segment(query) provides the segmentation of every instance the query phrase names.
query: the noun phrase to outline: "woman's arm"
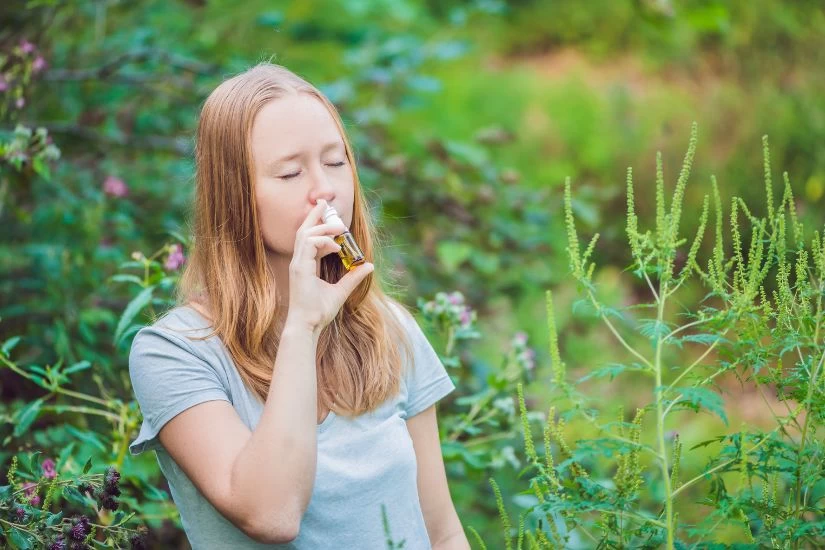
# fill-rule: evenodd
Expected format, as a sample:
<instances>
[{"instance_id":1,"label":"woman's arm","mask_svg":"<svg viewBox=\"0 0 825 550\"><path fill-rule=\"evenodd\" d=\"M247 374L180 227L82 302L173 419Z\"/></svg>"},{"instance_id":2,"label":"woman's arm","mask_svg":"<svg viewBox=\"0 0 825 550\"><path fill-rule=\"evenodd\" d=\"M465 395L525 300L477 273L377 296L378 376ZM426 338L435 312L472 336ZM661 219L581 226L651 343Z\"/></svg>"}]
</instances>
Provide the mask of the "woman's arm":
<instances>
[{"instance_id":1,"label":"woman's arm","mask_svg":"<svg viewBox=\"0 0 825 550\"><path fill-rule=\"evenodd\" d=\"M406 421L416 453L419 497L426 526L433 550L470 550L470 546L452 501L448 486L439 438L435 405L433 405Z\"/></svg>"},{"instance_id":2,"label":"woman's arm","mask_svg":"<svg viewBox=\"0 0 825 550\"><path fill-rule=\"evenodd\" d=\"M309 503L315 478L317 446L317 401L316 356L319 331L308 326L292 322L288 318L280 342L269 393L259 423L252 432L244 425L231 405L224 401L210 401L190 408L168 422L158 434L162 445L212 505L241 530L257 541L268 543L286 543L297 537L301 519Z\"/></svg>"}]
</instances>

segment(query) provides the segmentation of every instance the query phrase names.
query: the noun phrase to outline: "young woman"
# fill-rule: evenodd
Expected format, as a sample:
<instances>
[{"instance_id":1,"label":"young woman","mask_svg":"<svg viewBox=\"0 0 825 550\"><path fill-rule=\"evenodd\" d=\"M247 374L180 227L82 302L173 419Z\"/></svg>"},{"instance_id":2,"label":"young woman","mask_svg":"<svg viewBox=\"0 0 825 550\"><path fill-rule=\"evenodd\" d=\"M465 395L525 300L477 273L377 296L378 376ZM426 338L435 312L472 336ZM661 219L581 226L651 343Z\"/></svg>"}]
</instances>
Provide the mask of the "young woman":
<instances>
[{"instance_id":1,"label":"young woman","mask_svg":"<svg viewBox=\"0 0 825 550\"><path fill-rule=\"evenodd\" d=\"M129 358L130 378L144 418L138 438L129 446L133 455L154 449L193 549L274 547L294 549L387 549L383 520L385 514L393 541L408 550L470 548L449 493L440 447L434 404L455 387L410 312L383 292L373 274L373 229L345 131L335 107L313 86L281 66L264 63L221 83L204 102L197 132L194 244L178 288L178 305L135 336ZM367 261L347 271L334 238L349 229ZM336 208L341 220L323 221L328 205Z\"/></svg>"}]
</instances>

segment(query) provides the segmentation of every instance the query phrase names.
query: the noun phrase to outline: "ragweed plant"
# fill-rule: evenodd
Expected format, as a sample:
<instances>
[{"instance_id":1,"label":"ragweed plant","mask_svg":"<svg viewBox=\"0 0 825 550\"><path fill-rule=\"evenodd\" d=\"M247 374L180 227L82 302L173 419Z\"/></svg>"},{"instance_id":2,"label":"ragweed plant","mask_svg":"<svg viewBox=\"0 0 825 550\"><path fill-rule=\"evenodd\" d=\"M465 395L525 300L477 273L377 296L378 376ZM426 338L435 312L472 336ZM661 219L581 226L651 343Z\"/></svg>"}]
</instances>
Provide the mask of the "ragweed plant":
<instances>
[{"instance_id":1,"label":"ragweed plant","mask_svg":"<svg viewBox=\"0 0 825 550\"><path fill-rule=\"evenodd\" d=\"M599 300L592 259L598 233L582 251L573 216L571 183L566 180L564 197L570 269L586 302L632 359L595 370L576 382L569 381L559 351L551 291L547 295L554 406L547 416L542 457L536 450L520 385L518 391L531 489L538 502L519 519L517 547L536 548L722 548L726 542L742 542L750 547L795 548L825 548L825 448L822 437L825 414L823 293L825 281L825 230L808 237L797 212L787 172L781 200L775 206L767 137L763 141L766 205L760 217L741 198L732 197L726 223L719 189L714 177L699 217L698 230L689 243L680 233L682 203L696 148L697 132L694 124L688 148L668 209L661 156L657 154L656 207L654 227L643 230L635 209L632 170L627 171L627 235L634 273L650 291L650 302L620 308L608 307ZM703 441L686 441L674 431L685 411L706 410L727 420L724 402L714 383L724 373L732 373L759 394L776 427L765 431L744 427ZM630 419L605 409L602 400L588 397L578 387L581 382L597 376L626 376L641 373L647 384L633 383L638 393L646 388L650 400ZM701 446L718 450L705 467L691 470L684 456ZM674 296L689 283L707 286L708 294L694 306ZM708 260L698 260L712 203L716 236ZM594 427L599 437L576 440L566 426L574 421ZM495 483L491 481L504 522L506 547L511 548L512 525ZM611 463L612 478L607 478L595 465L603 457ZM638 349L630 344L634 332L650 345ZM673 315L667 304L675 302L688 311ZM655 317L639 318L637 311L653 310ZM682 517L703 518L692 522Z\"/></svg>"}]
</instances>

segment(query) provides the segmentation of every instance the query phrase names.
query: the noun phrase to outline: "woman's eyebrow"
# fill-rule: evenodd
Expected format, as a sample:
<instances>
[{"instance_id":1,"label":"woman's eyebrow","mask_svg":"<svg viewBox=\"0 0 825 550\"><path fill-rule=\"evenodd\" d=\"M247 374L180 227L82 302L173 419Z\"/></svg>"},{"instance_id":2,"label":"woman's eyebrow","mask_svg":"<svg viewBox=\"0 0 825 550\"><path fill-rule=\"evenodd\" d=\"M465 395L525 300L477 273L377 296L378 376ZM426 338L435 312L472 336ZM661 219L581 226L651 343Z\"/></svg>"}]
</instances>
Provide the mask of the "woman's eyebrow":
<instances>
[{"instance_id":1,"label":"woman's eyebrow","mask_svg":"<svg viewBox=\"0 0 825 550\"><path fill-rule=\"evenodd\" d=\"M295 152L283 156L269 164L271 166L275 166L281 163L296 159L301 156L304 152ZM322 146L321 151L323 153L331 149L339 147L343 148L344 144L343 141L337 140L339 141L329 142Z\"/></svg>"}]
</instances>

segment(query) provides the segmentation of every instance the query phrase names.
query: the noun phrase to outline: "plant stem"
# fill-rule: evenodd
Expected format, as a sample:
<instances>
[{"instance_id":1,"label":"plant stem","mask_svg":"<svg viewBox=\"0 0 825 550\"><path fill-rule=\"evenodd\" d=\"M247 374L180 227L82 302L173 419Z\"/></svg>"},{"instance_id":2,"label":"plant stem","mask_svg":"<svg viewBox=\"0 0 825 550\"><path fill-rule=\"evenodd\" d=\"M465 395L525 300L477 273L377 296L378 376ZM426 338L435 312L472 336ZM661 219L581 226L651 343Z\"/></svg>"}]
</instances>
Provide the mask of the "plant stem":
<instances>
[{"instance_id":1,"label":"plant stem","mask_svg":"<svg viewBox=\"0 0 825 550\"><path fill-rule=\"evenodd\" d=\"M811 415L812 400L814 389L817 383L817 378L821 370L825 357L825 349L811 376L808 386L808 390L805 401L803 405L806 411L806 415L803 424L799 448L797 452L796 480L795 499L794 516L798 518L800 514L802 486L801 485L801 479L803 456Z\"/></svg>"},{"instance_id":2,"label":"plant stem","mask_svg":"<svg viewBox=\"0 0 825 550\"><path fill-rule=\"evenodd\" d=\"M665 436L665 418L663 412L663 404L664 394L661 390L662 384L662 350L663 338L659 336L656 344L654 368L655 378L655 398L657 417L657 431L661 468L665 492L665 502L666 518L665 527L667 535L667 550L673 550L674 546L673 519L673 497L667 455ZM658 302L657 321L660 325L663 321L665 299ZM659 295L664 297L667 292L667 284L660 281L660 290Z\"/></svg>"}]
</instances>

